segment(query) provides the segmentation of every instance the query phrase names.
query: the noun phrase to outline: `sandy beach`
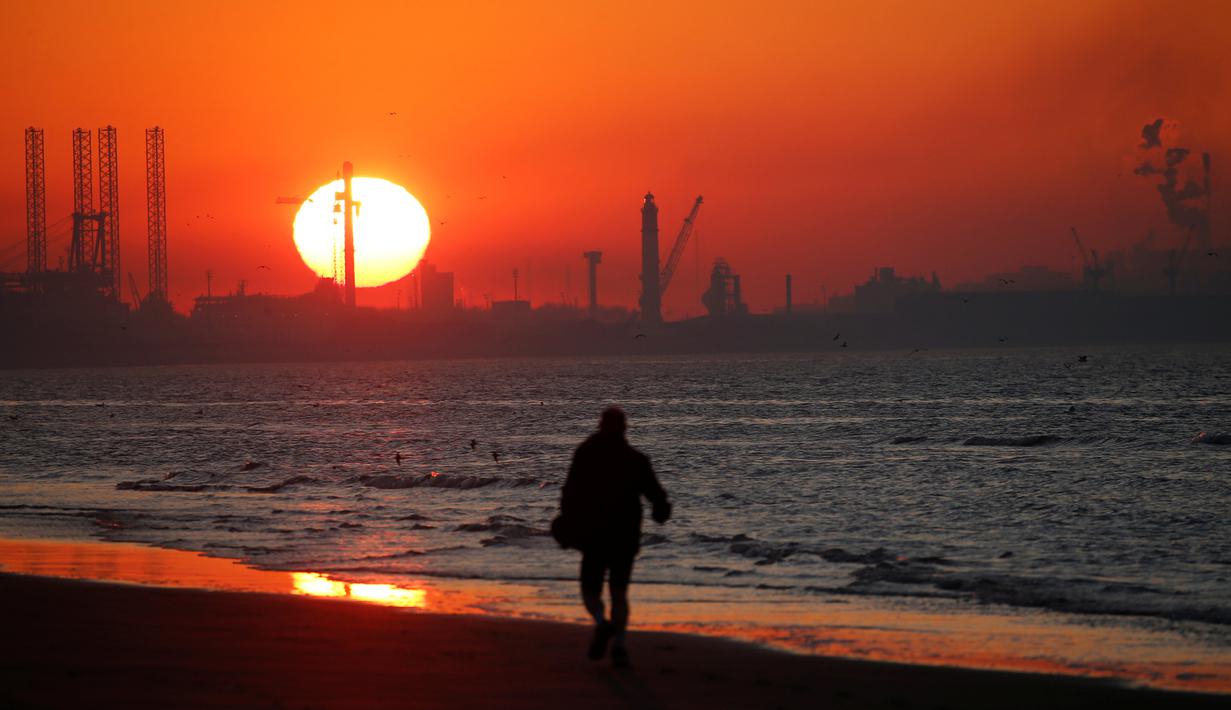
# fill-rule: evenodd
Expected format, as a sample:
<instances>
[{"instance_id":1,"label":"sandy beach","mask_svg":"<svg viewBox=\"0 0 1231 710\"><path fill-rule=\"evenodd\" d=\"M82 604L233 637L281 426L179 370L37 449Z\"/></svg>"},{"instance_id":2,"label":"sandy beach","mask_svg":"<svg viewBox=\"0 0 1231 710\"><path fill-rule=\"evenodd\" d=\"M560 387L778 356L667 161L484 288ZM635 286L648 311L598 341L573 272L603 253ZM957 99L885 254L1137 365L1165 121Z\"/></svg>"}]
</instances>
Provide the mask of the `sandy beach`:
<instances>
[{"instance_id":1,"label":"sandy beach","mask_svg":"<svg viewBox=\"0 0 1231 710\"><path fill-rule=\"evenodd\" d=\"M0 576L0 598L6 642L0 648L0 706L7 708L196 708L647 707L751 707L930 708L1225 707L1227 697L1136 689L1089 679L861 662L786 654L739 643L675 634L636 631L629 639L634 667L622 671L583 658L589 631L584 626L475 616L417 613L364 603L262 594L154 588L4 574Z\"/></svg>"}]
</instances>

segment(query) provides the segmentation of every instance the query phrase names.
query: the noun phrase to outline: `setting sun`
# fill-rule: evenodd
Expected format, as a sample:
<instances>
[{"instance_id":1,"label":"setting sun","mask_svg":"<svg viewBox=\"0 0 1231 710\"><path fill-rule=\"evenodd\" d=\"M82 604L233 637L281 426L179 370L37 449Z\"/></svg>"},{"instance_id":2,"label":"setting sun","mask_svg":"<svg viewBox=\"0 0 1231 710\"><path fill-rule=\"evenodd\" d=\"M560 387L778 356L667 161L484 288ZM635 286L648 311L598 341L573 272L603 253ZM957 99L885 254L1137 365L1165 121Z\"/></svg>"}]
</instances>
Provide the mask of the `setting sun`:
<instances>
[{"instance_id":1,"label":"setting sun","mask_svg":"<svg viewBox=\"0 0 1231 710\"><path fill-rule=\"evenodd\" d=\"M399 185L379 178L357 177L353 179L353 192L360 205L354 218L356 285L360 287L375 287L400 279L413 270L423 256L430 239L430 225L426 211L415 197ZM335 211L335 194L344 188L340 179L318 188L299 208L293 226L295 244L304 263L319 276L340 278L343 270L343 221L340 207Z\"/></svg>"}]
</instances>

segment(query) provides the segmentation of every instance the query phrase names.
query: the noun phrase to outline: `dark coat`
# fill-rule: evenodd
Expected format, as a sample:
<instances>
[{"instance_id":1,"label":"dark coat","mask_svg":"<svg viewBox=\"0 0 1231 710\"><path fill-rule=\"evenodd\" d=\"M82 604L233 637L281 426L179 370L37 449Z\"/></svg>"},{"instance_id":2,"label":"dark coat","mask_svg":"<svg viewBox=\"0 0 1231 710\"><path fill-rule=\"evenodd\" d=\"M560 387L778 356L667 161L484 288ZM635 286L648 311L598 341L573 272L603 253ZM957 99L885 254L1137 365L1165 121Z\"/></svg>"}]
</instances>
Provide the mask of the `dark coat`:
<instances>
[{"instance_id":1,"label":"dark coat","mask_svg":"<svg viewBox=\"0 0 1231 710\"><path fill-rule=\"evenodd\" d=\"M570 546L584 550L599 547L608 549L636 551L639 547L642 517L642 495L652 503L656 520L663 523L671 513L666 493L655 477L649 458L631 446L622 435L597 432L580 445L575 452L562 493L561 517L569 530Z\"/></svg>"}]
</instances>

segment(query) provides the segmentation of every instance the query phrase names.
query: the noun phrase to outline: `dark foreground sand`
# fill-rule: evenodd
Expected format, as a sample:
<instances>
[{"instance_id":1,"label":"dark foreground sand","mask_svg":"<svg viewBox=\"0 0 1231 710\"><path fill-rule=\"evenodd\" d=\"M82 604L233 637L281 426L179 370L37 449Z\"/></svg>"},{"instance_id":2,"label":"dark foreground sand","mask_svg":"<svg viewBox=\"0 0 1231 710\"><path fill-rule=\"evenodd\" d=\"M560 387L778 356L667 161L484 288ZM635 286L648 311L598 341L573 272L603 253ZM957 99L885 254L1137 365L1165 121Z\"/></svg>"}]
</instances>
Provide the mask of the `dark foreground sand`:
<instances>
[{"instance_id":1,"label":"dark foreground sand","mask_svg":"<svg viewBox=\"0 0 1231 710\"><path fill-rule=\"evenodd\" d=\"M1107 683L1071 678L859 662L791 655L719 640L660 633L635 633L629 638L634 667L623 671L583 658L589 630L574 625L483 617L410 613L373 605L282 596L134 587L0 574L0 708L286 708L553 707L720 708L743 707L925 708L1228 707L1231 698L1121 688Z\"/></svg>"}]
</instances>

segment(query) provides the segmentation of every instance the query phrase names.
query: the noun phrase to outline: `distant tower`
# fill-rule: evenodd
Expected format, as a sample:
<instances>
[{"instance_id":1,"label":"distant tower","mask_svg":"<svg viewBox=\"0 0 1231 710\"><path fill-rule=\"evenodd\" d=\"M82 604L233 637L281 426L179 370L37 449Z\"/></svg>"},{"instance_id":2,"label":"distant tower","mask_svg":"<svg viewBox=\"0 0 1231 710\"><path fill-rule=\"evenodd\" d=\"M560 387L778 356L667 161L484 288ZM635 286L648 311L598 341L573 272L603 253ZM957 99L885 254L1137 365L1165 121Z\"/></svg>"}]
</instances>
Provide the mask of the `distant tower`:
<instances>
[{"instance_id":1,"label":"distant tower","mask_svg":"<svg viewBox=\"0 0 1231 710\"><path fill-rule=\"evenodd\" d=\"M583 258L587 259L588 263L589 287L589 314L591 318L596 318L598 309L597 292L597 266L601 263L602 251L588 251L583 254Z\"/></svg>"},{"instance_id":2,"label":"distant tower","mask_svg":"<svg viewBox=\"0 0 1231 710\"><path fill-rule=\"evenodd\" d=\"M27 218L27 272L33 274L39 274L46 271L46 235L44 138L42 129L31 127L26 129L25 139Z\"/></svg>"},{"instance_id":3,"label":"distant tower","mask_svg":"<svg viewBox=\"0 0 1231 710\"><path fill-rule=\"evenodd\" d=\"M149 281L149 291L145 301L168 303L167 234L165 155L164 131L158 127L146 129L147 225Z\"/></svg>"},{"instance_id":4,"label":"distant tower","mask_svg":"<svg viewBox=\"0 0 1231 710\"><path fill-rule=\"evenodd\" d=\"M100 265L104 273L110 271L111 281L111 294L114 299L120 300L122 295L122 277L120 269L118 183L118 149L116 129L111 126L98 129L99 212L101 217L99 238L103 243L99 246L102 250Z\"/></svg>"},{"instance_id":5,"label":"distant tower","mask_svg":"<svg viewBox=\"0 0 1231 710\"><path fill-rule=\"evenodd\" d=\"M654 324L661 323L661 306L659 274L658 211L652 193L647 192L641 212L642 216L642 271L641 275L642 289L640 304L641 315L643 322Z\"/></svg>"},{"instance_id":6,"label":"distant tower","mask_svg":"<svg viewBox=\"0 0 1231 710\"><path fill-rule=\"evenodd\" d=\"M785 277L785 314L788 316L792 314L792 275L788 273Z\"/></svg>"},{"instance_id":7,"label":"distant tower","mask_svg":"<svg viewBox=\"0 0 1231 710\"><path fill-rule=\"evenodd\" d=\"M354 307L356 303L356 282L354 244L353 216L361 204L353 199L352 181L353 177L353 165L349 162L343 162L343 192L335 192L335 200L343 201L342 209L344 213L344 260L345 302L348 307Z\"/></svg>"}]
</instances>

